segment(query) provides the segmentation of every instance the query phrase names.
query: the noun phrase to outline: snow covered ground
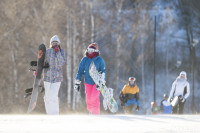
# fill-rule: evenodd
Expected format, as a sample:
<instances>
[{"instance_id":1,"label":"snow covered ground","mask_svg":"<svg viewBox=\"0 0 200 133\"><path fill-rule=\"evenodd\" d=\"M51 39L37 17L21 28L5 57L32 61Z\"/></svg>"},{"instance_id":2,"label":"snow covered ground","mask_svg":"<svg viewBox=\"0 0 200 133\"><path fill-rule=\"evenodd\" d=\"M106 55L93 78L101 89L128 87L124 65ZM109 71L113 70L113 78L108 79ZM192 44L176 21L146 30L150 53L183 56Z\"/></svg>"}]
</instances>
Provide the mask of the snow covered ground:
<instances>
[{"instance_id":1,"label":"snow covered ground","mask_svg":"<svg viewBox=\"0 0 200 133\"><path fill-rule=\"evenodd\" d=\"M125 115L102 115L98 116L86 115L62 115L58 116L38 115L0 115L0 133L133 133L146 132L159 133L164 132L171 133L180 132L178 133L193 132L200 133L200 115L129 115L131 116Z\"/></svg>"}]
</instances>

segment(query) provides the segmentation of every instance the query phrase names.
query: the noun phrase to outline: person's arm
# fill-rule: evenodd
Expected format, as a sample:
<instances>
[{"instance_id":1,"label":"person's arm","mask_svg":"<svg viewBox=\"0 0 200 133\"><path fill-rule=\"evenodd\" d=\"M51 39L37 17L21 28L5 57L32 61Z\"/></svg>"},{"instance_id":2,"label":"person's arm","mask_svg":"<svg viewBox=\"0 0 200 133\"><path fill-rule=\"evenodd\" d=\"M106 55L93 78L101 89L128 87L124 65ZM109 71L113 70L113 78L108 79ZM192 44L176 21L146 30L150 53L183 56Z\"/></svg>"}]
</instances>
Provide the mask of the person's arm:
<instances>
[{"instance_id":1,"label":"person's arm","mask_svg":"<svg viewBox=\"0 0 200 133\"><path fill-rule=\"evenodd\" d=\"M126 87L126 86L125 84L121 92L120 93L119 98L121 102L121 106L124 106L126 100L125 97L126 91L125 93Z\"/></svg>"},{"instance_id":2,"label":"person's arm","mask_svg":"<svg viewBox=\"0 0 200 133\"><path fill-rule=\"evenodd\" d=\"M58 62L58 64L60 67L64 65L66 61L66 58L65 53L63 49L59 50L56 54L57 58L56 58Z\"/></svg>"},{"instance_id":3,"label":"person's arm","mask_svg":"<svg viewBox=\"0 0 200 133\"><path fill-rule=\"evenodd\" d=\"M81 80L82 76L84 73L85 67L84 62L85 64L85 59L83 57L79 65L79 67L76 78L77 80Z\"/></svg>"},{"instance_id":4,"label":"person's arm","mask_svg":"<svg viewBox=\"0 0 200 133\"><path fill-rule=\"evenodd\" d=\"M188 88L186 88L187 90L186 94L184 96L185 99L187 99L190 93L190 86L188 82L186 87Z\"/></svg>"},{"instance_id":5,"label":"person's arm","mask_svg":"<svg viewBox=\"0 0 200 133\"><path fill-rule=\"evenodd\" d=\"M139 88L137 86L136 99L138 108L140 106L139 93Z\"/></svg>"},{"instance_id":6,"label":"person's arm","mask_svg":"<svg viewBox=\"0 0 200 133\"><path fill-rule=\"evenodd\" d=\"M172 85L172 90L171 88L170 94L168 100L170 103L170 99L174 97L173 96L176 86L176 85L175 81Z\"/></svg>"},{"instance_id":7,"label":"person's arm","mask_svg":"<svg viewBox=\"0 0 200 133\"><path fill-rule=\"evenodd\" d=\"M50 70L51 69L54 67L54 63L53 63L55 59L53 58L54 54L53 50L54 52L54 50L55 49L51 48L47 50L46 53L46 57L45 58L46 62L48 62Z\"/></svg>"},{"instance_id":8,"label":"person's arm","mask_svg":"<svg viewBox=\"0 0 200 133\"><path fill-rule=\"evenodd\" d=\"M136 96L137 106L140 106L139 93L136 93Z\"/></svg>"},{"instance_id":9,"label":"person's arm","mask_svg":"<svg viewBox=\"0 0 200 133\"><path fill-rule=\"evenodd\" d=\"M47 49L46 51L44 63L43 69L44 67L45 69L50 67L50 65L48 59L49 55L49 51Z\"/></svg>"},{"instance_id":10,"label":"person's arm","mask_svg":"<svg viewBox=\"0 0 200 133\"><path fill-rule=\"evenodd\" d=\"M80 63L79 66L79 67L76 78L74 86L74 89L77 93L80 89L82 75L84 74L85 67L84 69L85 64L84 66L85 61L84 58L83 58Z\"/></svg>"},{"instance_id":11,"label":"person's arm","mask_svg":"<svg viewBox=\"0 0 200 133\"><path fill-rule=\"evenodd\" d=\"M124 106L124 95L122 91L121 90L119 97L121 104L121 106Z\"/></svg>"}]
</instances>

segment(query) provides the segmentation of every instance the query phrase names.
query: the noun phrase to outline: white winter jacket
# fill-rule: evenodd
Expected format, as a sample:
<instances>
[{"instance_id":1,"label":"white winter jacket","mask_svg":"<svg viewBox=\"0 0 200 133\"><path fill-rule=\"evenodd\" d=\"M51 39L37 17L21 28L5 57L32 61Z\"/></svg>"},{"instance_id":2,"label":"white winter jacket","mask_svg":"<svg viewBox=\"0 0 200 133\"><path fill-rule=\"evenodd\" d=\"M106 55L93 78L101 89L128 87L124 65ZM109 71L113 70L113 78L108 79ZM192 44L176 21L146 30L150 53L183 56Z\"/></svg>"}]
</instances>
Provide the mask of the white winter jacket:
<instances>
[{"instance_id":1,"label":"white winter jacket","mask_svg":"<svg viewBox=\"0 0 200 133\"><path fill-rule=\"evenodd\" d=\"M179 77L173 82L172 87L169 98L170 99L176 96L183 96L181 97L187 99L190 93L190 86L187 80L186 79L182 79Z\"/></svg>"}]
</instances>

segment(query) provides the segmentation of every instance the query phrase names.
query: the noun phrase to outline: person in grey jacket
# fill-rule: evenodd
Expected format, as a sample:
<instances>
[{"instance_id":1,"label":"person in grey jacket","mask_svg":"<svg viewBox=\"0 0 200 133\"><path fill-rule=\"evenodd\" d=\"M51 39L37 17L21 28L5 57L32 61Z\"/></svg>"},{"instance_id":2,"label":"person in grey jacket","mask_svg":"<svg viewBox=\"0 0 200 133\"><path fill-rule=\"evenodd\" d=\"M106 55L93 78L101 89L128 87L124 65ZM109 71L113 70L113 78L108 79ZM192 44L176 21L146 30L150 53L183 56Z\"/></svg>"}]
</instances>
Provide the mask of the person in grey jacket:
<instances>
[{"instance_id":1,"label":"person in grey jacket","mask_svg":"<svg viewBox=\"0 0 200 133\"><path fill-rule=\"evenodd\" d=\"M190 86L187 80L187 76L185 71L182 71L173 83L172 86L169 97L168 101L170 101L177 96L179 97L179 101L177 105L178 106L173 107L173 114L177 114L177 110L179 114L183 114L183 111L184 105L190 93Z\"/></svg>"}]
</instances>

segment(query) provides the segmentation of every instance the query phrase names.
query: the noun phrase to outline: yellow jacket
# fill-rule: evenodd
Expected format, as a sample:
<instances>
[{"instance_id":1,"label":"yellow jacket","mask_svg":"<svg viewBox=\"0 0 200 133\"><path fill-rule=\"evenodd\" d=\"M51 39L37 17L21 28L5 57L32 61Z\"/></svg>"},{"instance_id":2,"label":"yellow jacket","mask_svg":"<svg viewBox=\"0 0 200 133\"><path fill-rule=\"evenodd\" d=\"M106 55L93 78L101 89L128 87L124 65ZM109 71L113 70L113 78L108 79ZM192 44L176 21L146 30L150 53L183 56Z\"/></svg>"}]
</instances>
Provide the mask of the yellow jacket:
<instances>
[{"instance_id":1,"label":"yellow jacket","mask_svg":"<svg viewBox=\"0 0 200 133\"><path fill-rule=\"evenodd\" d=\"M134 94L139 93L139 89L136 83L134 87L132 87L128 84L127 84L123 87L122 92L124 95L127 94Z\"/></svg>"},{"instance_id":2,"label":"yellow jacket","mask_svg":"<svg viewBox=\"0 0 200 133\"><path fill-rule=\"evenodd\" d=\"M133 104L137 104L137 106L140 106L139 95L139 89L136 83L134 87L132 87L128 84L126 84L123 88L120 94L119 98L122 104L125 104L123 105L128 106Z\"/></svg>"}]
</instances>

